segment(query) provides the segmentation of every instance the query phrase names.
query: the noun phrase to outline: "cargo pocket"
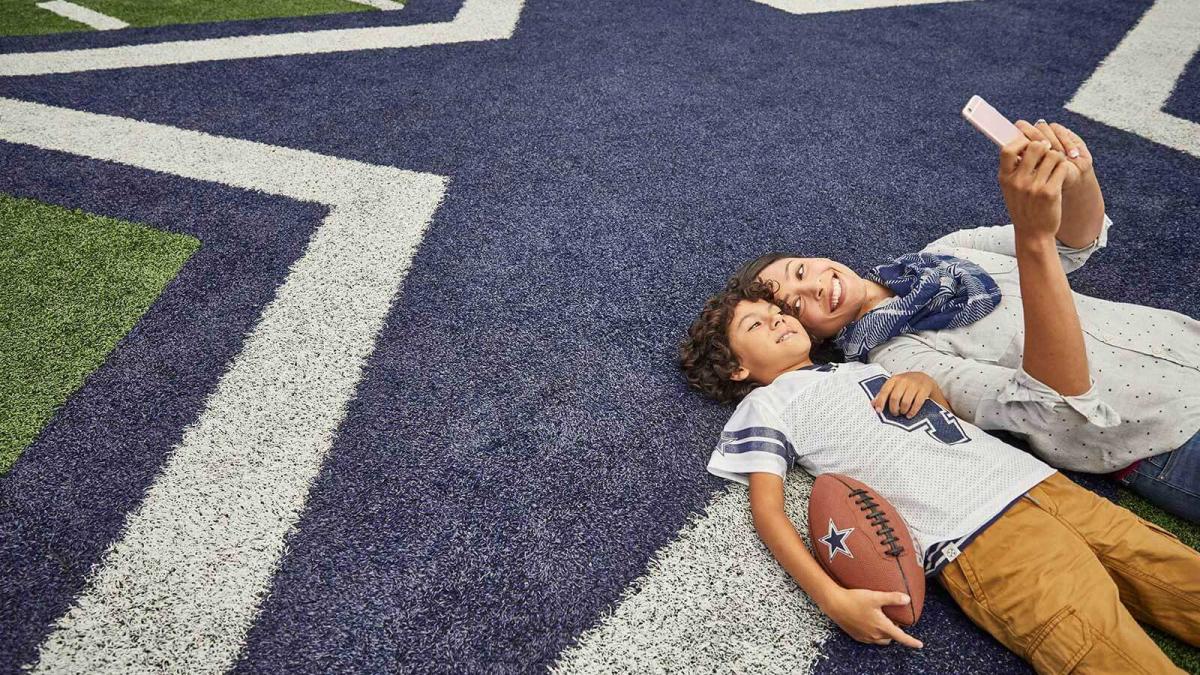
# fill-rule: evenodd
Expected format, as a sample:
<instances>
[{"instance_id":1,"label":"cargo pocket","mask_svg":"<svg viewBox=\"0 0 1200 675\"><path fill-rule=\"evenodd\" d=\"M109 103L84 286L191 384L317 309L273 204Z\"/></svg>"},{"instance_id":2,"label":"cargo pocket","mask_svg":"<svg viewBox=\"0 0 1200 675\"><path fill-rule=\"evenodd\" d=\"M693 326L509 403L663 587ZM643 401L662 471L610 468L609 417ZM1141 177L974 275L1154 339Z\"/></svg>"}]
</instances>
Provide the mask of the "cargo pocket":
<instances>
[{"instance_id":1,"label":"cargo pocket","mask_svg":"<svg viewBox=\"0 0 1200 675\"><path fill-rule=\"evenodd\" d=\"M1085 620L1077 614L1074 608L1068 606L1059 611L1039 629L1026 649L1026 657L1039 673L1050 673L1061 674L1071 672L1093 647L1095 642L1091 629Z\"/></svg>"},{"instance_id":2,"label":"cargo pocket","mask_svg":"<svg viewBox=\"0 0 1200 675\"><path fill-rule=\"evenodd\" d=\"M975 569L968 560L967 552L963 551L955 560L958 565L958 569L959 573L955 581L960 584L965 585L965 589L969 594L972 599L983 607L988 609L988 601L986 595L983 590L981 582Z\"/></svg>"}]
</instances>

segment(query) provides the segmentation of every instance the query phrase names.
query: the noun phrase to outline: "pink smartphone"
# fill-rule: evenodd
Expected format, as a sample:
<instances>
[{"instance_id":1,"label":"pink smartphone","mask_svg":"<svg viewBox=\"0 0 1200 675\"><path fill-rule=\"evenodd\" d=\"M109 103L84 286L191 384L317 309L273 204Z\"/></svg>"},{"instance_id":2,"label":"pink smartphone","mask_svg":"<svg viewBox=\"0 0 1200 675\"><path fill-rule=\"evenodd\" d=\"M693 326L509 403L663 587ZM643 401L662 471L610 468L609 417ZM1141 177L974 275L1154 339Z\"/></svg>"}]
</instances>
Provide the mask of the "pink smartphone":
<instances>
[{"instance_id":1,"label":"pink smartphone","mask_svg":"<svg viewBox=\"0 0 1200 675\"><path fill-rule=\"evenodd\" d=\"M977 129L988 137L999 146L1003 146L1014 139L1023 135L1021 131L980 96L976 95L971 98L962 111L963 116Z\"/></svg>"}]
</instances>

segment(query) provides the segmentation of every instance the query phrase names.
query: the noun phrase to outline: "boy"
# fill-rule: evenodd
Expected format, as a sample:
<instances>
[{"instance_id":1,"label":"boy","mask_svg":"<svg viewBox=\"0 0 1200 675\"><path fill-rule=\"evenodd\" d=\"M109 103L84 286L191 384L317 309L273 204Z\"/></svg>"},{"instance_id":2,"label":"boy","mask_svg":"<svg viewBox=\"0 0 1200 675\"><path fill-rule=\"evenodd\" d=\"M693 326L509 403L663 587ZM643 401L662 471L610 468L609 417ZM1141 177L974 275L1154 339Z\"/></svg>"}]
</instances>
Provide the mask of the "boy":
<instances>
[{"instance_id":1,"label":"boy","mask_svg":"<svg viewBox=\"0 0 1200 675\"><path fill-rule=\"evenodd\" d=\"M1200 647L1200 555L1169 533L1075 484L1048 465L954 416L933 380L918 372L890 376L876 363L814 364L809 357L810 340L798 321L771 302L771 288L758 282L747 288L735 282L708 301L682 350L682 364L691 384L717 400L741 400L708 464L710 472L749 485L754 523L766 546L828 616L858 641L883 645L895 640L912 648L923 646L883 615L882 605L908 603L902 594L841 588L814 560L783 510L783 475L797 460L810 474L841 472L871 485L892 503L908 524L927 575L937 577L966 615L1041 672L1181 673L1135 621L1135 617Z\"/></svg>"}]
</instances>

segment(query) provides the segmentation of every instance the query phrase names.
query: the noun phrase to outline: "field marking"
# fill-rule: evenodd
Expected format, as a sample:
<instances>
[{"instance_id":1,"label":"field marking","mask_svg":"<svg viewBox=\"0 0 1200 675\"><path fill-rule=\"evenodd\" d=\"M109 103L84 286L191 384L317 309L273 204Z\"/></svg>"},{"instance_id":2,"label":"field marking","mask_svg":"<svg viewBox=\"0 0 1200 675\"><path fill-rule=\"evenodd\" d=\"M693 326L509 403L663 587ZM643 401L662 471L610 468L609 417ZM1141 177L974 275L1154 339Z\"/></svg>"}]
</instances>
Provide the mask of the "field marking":
<instances>
[{"instance_id":1,"label":"field marking","mask_svg":"<svg viewBox=\"0 0 1200 675\"><path fill-rule=\"evenodd\" d=\"M23 76L164 65L212 61L411 47L479 41L507 39L514 33L524 0L466 0L454 18L448 22L411 25L312 31L166 42L112 47L4 54L0 56L0 76Z\"/></svg>"},{"instance_id":2,"label":"field marking","mask_svg":"<svg viewBox=\"0 0 1200 675\"><path fill-rule=\"evenodd\" d=\"M403 9L405 5L391 0L349 0L352 2L373 7L385 11L394 11Z\"/></svg>"},{"instance_id":3,"label":"field marking","mask_svg":"<svg viewBox=\"0 0 1200 675\"><path fill-rule=\"evenodd\" d=\"M127 517L122 535L105 553L83 591L40 648L36 672L123 672L136 671L223 672L233 665L269 587L287 535L299 519L311 485L332 444L384 320L446 187L446 178L132 120L9 99L0 99L0 140L329 205L330 210L207 401L198 421L189 426L140 506Z\"/></svg>"},{"instance_id":4,"label":"field marking","mask_svg":"<svg viewBox=\"0 0 1200 675\"><path fill-rule=\"evenodd\" d=\"M718 494L700 515L682 529L676 539L658 551L644 576L630 583L616 606L561 654L550 670L556 675L599 673L699 672L808 673L814 668L823 644L833 633L833 624L782 567L759 538L752 521L747 487L732 485ZM802 537L807 531L807 509L813 478L797 470L785 479L785 510Z\"/></svg>"},{"instance_id":5,"label":"field marking","mask_svg":"<svg viewBox=\"0 0 1200 675\"><path fill-rule=\"evenodd\" d=\"M1190 61L1200 50L1200 3L1195 0L1158 0L1105 59L1065 106L1068 110L1200 158L1200 124L1167 113L1162 110Z\"/></svg>"},{"instance_id":6,"label":"field marking","mask_svg":"<svg viewBox=\"0 0 1200 675\"><path fill-rule=\"evenodd\" d=\"M85 587L39 648L36 672L121 673L135 671L223 672L234 664L270 585L288 533L296 527L312 482L329 451L387 313L447 185L444 177L105 115L0 97L0 140L328 205L329 211L208 399L198 420L188 427L140 506L127 516L121 534L89 574ZM0 55L0 77L222 60L506 39L514 32L524 0L466 0L452 22L178 42L121 47Z\"/></svg>"},{"instance_id":7,"label":"field marking","mask_svg":"<svg viewBox=\"0 0 1200 675\"><path fill-rule=\"evenodd\" d=\"M64 0L50 0L45 2L38 2L37 6L69 20L86 25L97 30L110 30L127 28L129 24L116 18Z\"/></svg>"},{"instance_id":8,"label":"field marking","mask_svg":"<svg viewBox=\"0 0 1200 675\"><path fill-rule=\"evenodd\" d=\"M807 14L837 12L929 4L940 4L954 2L966 2L974 0L753 0L755 1L792 14Z\"/></svg>"}]
</instances>

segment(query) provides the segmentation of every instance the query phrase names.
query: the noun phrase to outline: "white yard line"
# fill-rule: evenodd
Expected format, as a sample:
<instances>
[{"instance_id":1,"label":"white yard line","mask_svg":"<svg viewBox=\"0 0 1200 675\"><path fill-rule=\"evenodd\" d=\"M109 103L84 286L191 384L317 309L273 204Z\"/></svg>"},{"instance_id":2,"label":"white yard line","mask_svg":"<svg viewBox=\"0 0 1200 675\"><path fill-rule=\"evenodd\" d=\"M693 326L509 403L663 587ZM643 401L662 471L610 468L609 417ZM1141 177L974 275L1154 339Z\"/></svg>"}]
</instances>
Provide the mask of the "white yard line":
<instances>
[{"instance_id":1,"label":"white yard line","mask_svg":"<svg viewBox=\"0 0 1200 675\"><path fill-rule=\"evenodd\" d=\"M834 626L763 546L752 523L747 487L732 485L713 500L703 516L696 518L675 540L659 551L646 574L628 586L619 604L561 655L551 670L556 675L595 673L808 673L812 669ZM807 505L813 479L796 470L785 481L785 502L788 515L802 535L807 531Z\"/></svg>"},{"instance_id":2,"label":"white yard line","mask_svg":"<svg viewBox=\"0 0 1200 675\"><path fill-rule=\"evenodd\" d=\"M1166 113L1162 109L1190 61L1200 49L1200 0L1158 0L1100 65L1067 105L1067 109L1200 158L1200 124Z\"/></svg>"},{"instance_id":3,"label":"white yard line","mask_svg":"<svg viewBox=\"0 0 1200 675\"><path fill-rule=\"evenodd\" d=\"M296 525L311 485L330 448L387 313L445 189L445 178L126 119L0 98L0 139L190 178L327 204L331 209L222 378L197 421L188 428L139 508L127 517L122 536L106 552L86 588L41 647L36 673L134 671L223 672L234 663L279 561L287 533Z\"/></svg>"},{"instance_id":4,"label":"white yard line","mask_svg":"<svg viewBox=\"0 0 1200 675\"><path fill-rule=\"evenodd\" d=\"M404 5L400 3L389 0L349 0L352 2L373 7L385 11L393 11L403 9Z\"/></svg>"},{"instance_id":5,"label":"white yard line","mask_svg":"<svg viewBox=\"0 0 1200 675\"><path fill-rule=\"evenodd\" d=\"M16 53L0 55L0 76L19 76L152 66L211 61L410 47L475 41L509 39L515 29L524 0L466 0L452 22L243 36L57 51Z\"/></svg>"},{"instance_id":6,"label":"white yard line","mask_svg":"<svg viewBox=\"0 0 1200 675\"><path fill-rule=\"evenodd\" d=\"M973 0L754 0L783 11L795 14L806 14L861 10L927 4L940 4L952 2L964 2Z\"/></svg>"},{"instance_id":7,"label":"white yard line","mask_svg":"<svg viewBox=\"0 0 1200 675\"><path fill-rule=\"evenodd\" d=\"M128 119L0 98L0 140L329 205L329 212L254 327L195 423L189 426L140 506L128 516L121 533L90 574L85 588L39 649L36 672L223 672L234 664L270 584L288 532L296 526L311 484L331 446L383 322L446 186L442 177ZM453 20L445 23L187 41L119 47L0 55L0 77L273 56L402 47L508 38L515 28L524 0L467 0Z\"/></svg>"},{"instance_id":8,"label":"white yard line","mask_svg":"<svg viewBox=\"0 0 1200 675\"><path fill-rule=\"evenodd\" d=\"M44 2L38 2L37 6L65 18L88 26L97 30L109 30L127 28L129 24L118 19L79 5L63 0L52 0Z\"/></svg>"}]
</instances>

